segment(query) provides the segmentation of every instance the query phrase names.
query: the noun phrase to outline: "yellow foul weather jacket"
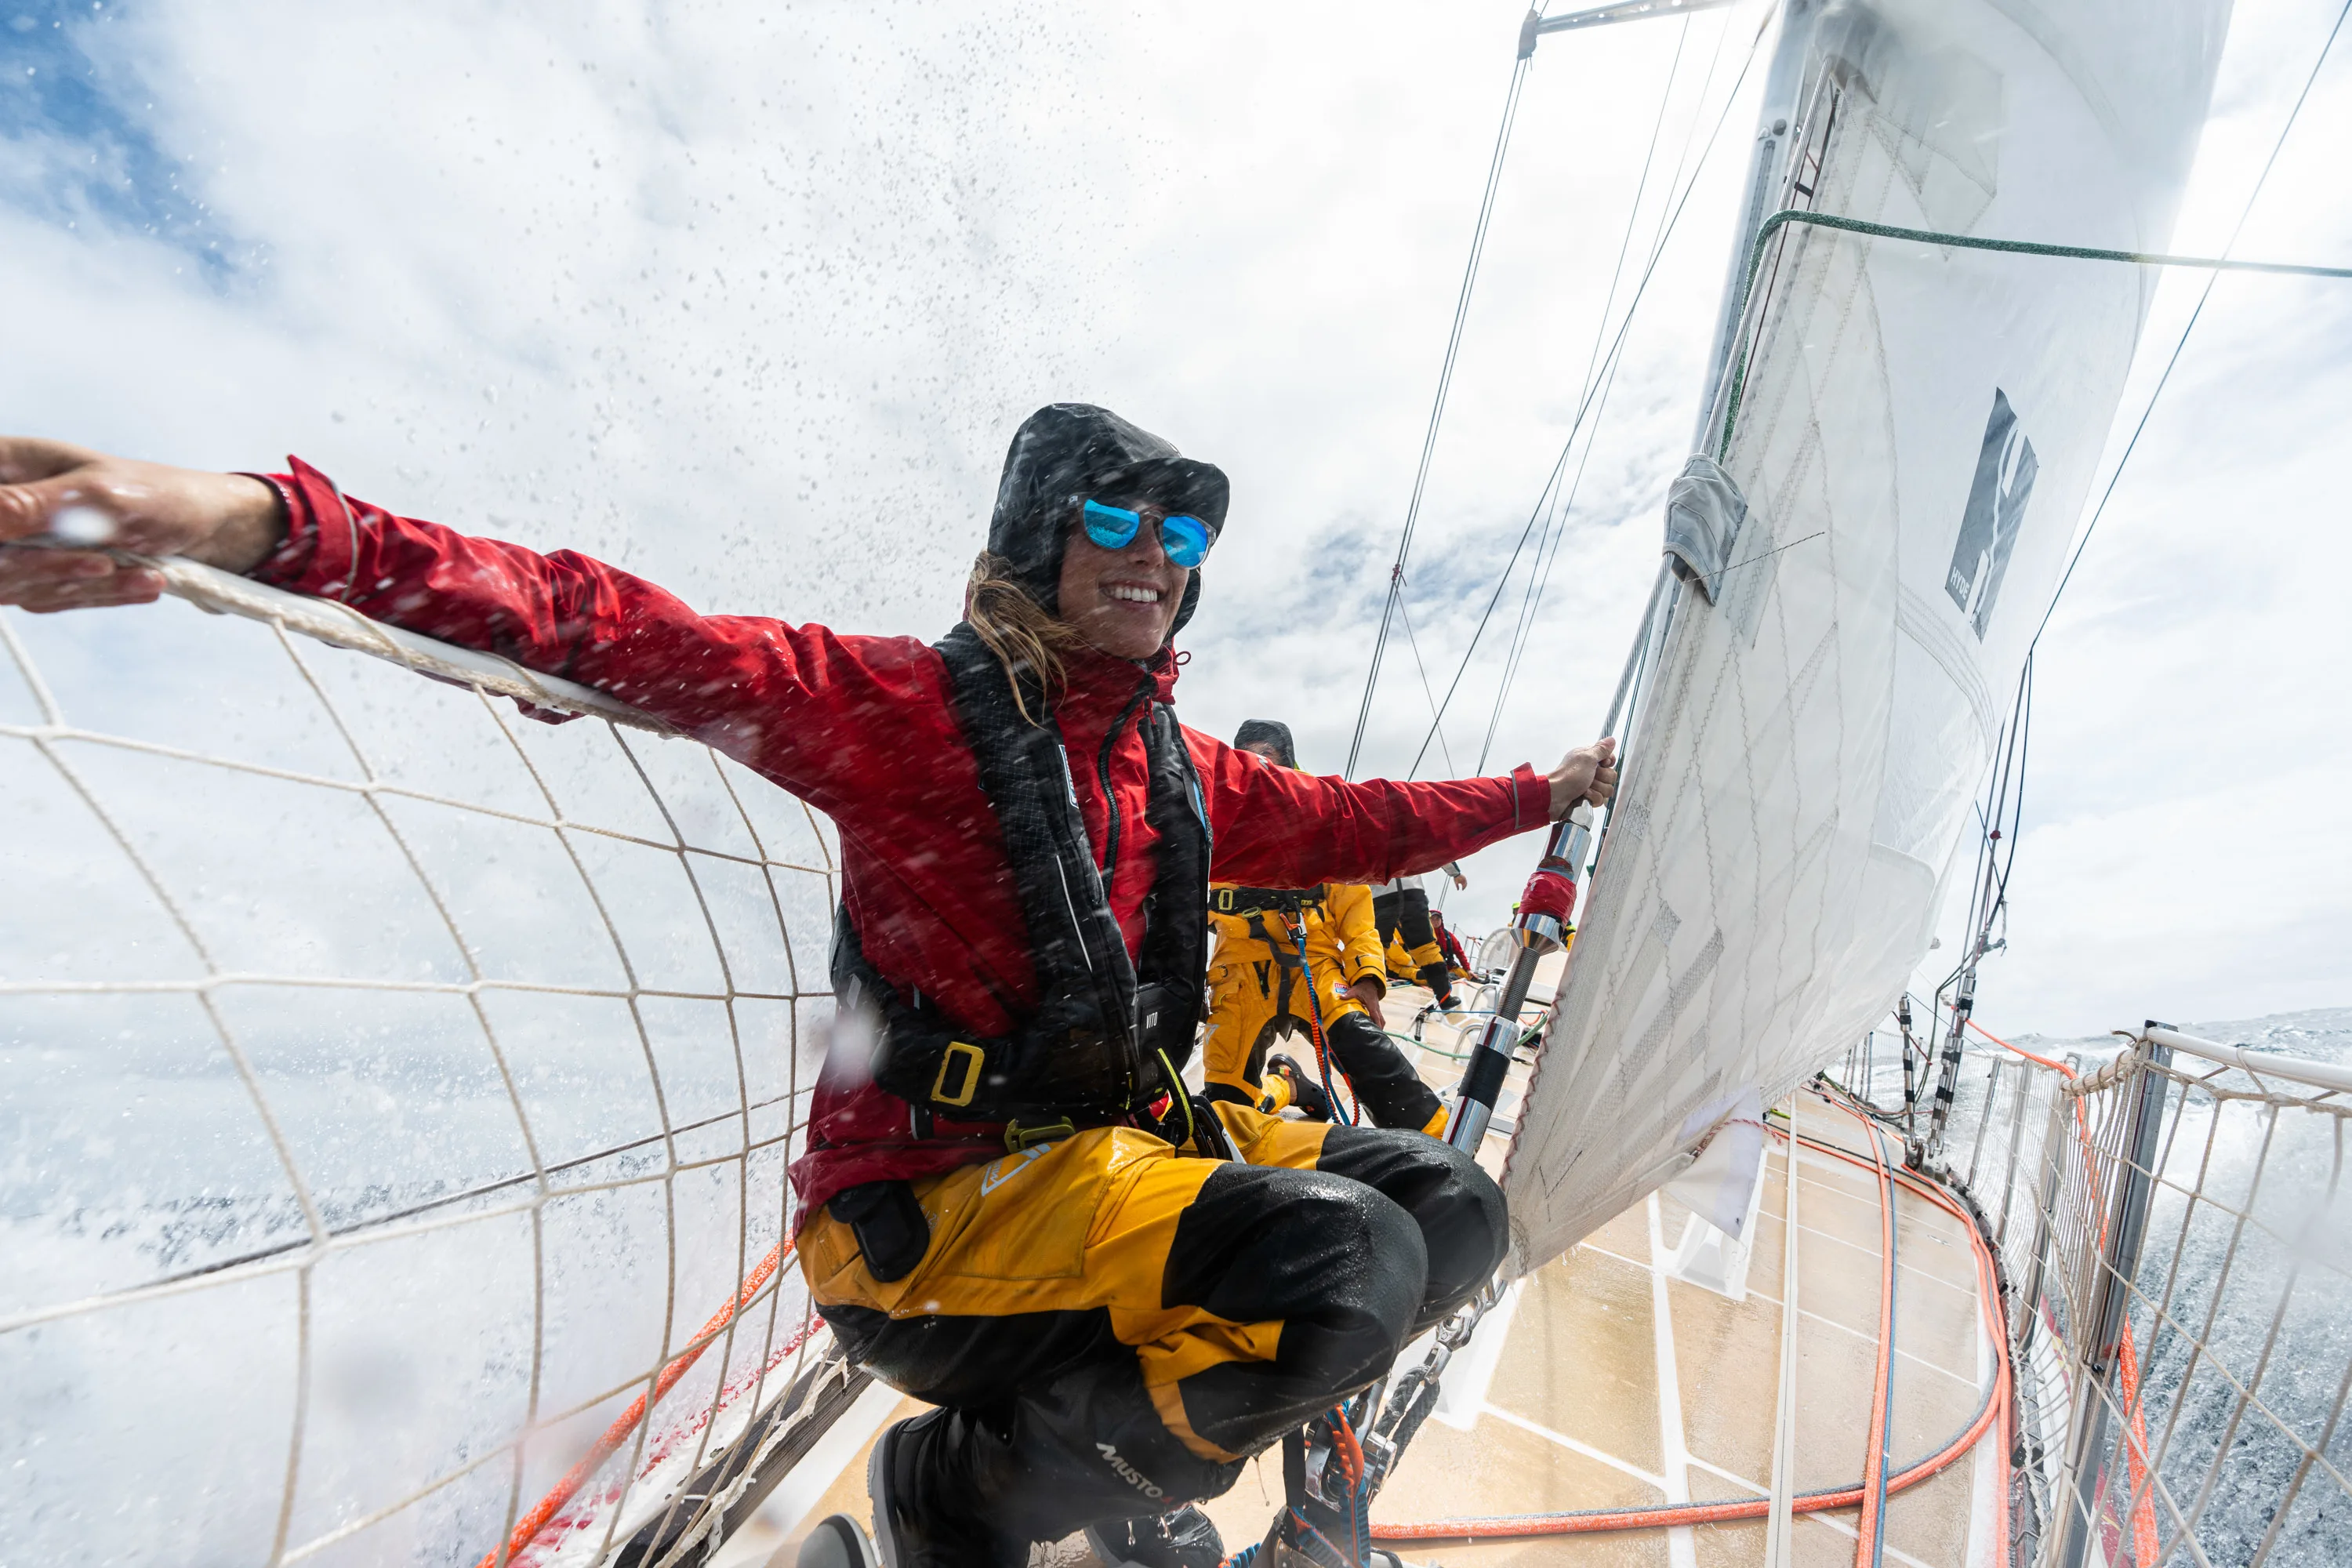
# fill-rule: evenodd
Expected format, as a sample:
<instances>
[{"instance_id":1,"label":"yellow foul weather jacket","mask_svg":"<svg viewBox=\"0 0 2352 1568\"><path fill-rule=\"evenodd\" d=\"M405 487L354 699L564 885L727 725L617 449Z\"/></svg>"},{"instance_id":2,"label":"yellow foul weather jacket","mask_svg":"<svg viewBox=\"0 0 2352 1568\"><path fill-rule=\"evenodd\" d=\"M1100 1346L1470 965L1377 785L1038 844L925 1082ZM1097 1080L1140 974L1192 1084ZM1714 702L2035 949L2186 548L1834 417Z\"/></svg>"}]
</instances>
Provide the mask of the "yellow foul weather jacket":
<instances>
[{"instance_id":1,"label":"yellow foul weather jacket","mask_svg":"<svg viewBox=\"0 0 2352 1568\"><path fill-rule=\"evenodd\" d=\"M1212 1004L1202 1045L1206 1082L1236 1088L1256 1099L1267 1053L1283 1037L1296 1035L1312 1060L1310 1004L1289 917L1278 909L1251 906L1265 898L1258 890L1212 884L1208 920L1215 942L1207 976ZM1373 920L1371 889L1360 885L1332 884L1299 893L1307 956L1323 1028L1345 1013L1365 1011L1350 986L1364 977L1386 984L1381 943Z\"/></svg>"}]
</instances>

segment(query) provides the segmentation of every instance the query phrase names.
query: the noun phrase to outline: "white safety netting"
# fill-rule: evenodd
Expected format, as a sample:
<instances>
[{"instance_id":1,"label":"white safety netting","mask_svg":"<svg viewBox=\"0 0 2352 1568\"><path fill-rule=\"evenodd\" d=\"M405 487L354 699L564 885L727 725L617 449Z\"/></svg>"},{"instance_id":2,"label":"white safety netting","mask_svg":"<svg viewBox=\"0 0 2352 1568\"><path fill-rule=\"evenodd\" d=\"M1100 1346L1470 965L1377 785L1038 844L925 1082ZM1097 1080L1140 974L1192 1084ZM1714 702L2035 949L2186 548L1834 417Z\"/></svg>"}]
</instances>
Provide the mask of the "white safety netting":
<instances>
[{"instance_id":1,"label":"white safety netting","mask_svg":"<svg viewBox=\"0 0 2352 1568\"><path fill-rule=\"evenodd\" d=\"M47 618L0 610L0 1223L10 1267L0 1272L0 1500L11 1562L479 1563L612 1428L620 1444L520 1561L593 1561L659 1516L670 1493L827 1350L789 1258L785 1165L799 1150L831 1006L824 963L837 865L828 826L779 789L694 742L623 728L627 710L548 726L480 688L579 709L585 694L422 639L395 639L343 612L179 567L176 589L376 651L378 659L320 647L271 622L207 616L186 605ZM661 1379L649 1420L614 1426Z\"/></svg>"},{"instance_id":2,"label":"white safety netting","mask_svg":"<svg viewBox=\"0 0 2352 1568\"><path fill-rule=\"evenodd\" d=\"M2020 1564L2336 1564L2352 1553L2352 1339L2341 1306L2352 1280L2352 1194L2347 1194L2347 1145L2352 1145L2352 1012L2333 1010L2190 1028L2242 1064L2114 1038L2007 1047L1979 1037L1957 1062L1956 1100L1940 1149L1929 1157L1969 1192L2002 1258L2016 1396L2008 1561ZM1881 1037L1874 1059L1858 1052L1835 1068L1838 1079L1904 1121L1900 1046ZM1929 1134L1925 1104L1906 1131Z\"/></svg>"},{"instance_id":3,"label":"white safety netting","mask_svg":"<svg viewBox=\"0 0 2352 1568\"><path fill-rule=\"evenodd\" d=\"M1767 251L1734 353L1729 446L1720 456L1748 508L1707 596L1685 587L1644 697L1623 790L1507 1174L1517 1271L1538 1266L1675 1172L1747 1089L1771 1102L1885 1012L1925 952L1941 885L2026 650L2055 582L2131 361L2153 276L2132 267L1951 249L1797 225L1781 229ZM2179 0L2121 8L2092 0L1871 0L1824 7L1813 27L1782 205L1940 232L2161 250L2209 95L2227 0Z\"/></svg>"}]
</instances>

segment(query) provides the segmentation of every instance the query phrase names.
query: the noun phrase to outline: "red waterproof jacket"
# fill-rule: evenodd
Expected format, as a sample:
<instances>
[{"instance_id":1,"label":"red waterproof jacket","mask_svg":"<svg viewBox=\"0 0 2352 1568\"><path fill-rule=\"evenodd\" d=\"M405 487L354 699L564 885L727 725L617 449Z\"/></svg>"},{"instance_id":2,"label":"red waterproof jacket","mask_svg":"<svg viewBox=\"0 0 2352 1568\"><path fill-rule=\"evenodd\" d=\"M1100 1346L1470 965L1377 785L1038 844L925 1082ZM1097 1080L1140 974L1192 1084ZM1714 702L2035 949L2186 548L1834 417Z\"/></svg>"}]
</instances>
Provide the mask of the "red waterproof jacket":
<instances>
[{"instance_id":1,"label":"red waterproof jacket","mask_svg":"<svg viewBox=\"0 0 2352 1568\"><path fill-rule=\"evenodd\" d=\"M286 545L252 574L264 582L344 603L376 619L596 688L696 736L829 815L840 834L844 896L872 967L901 991L918 990L979 1035L1008 1034L1037 999L1023 917L998 824L956 720L944 661L919 638L849 636L758 616L700 615L658 586L570 551L547 555L393 514L341 495L327 477L296 458L291 473L269 477L284 497L290 527ZM1431 869L1548 819L1549 783L1524 764L1508 776L1438 783L1343 782L1276 766L1186 729L1214 838L1212 874L1218 881L1274 888L1379 881ZM1143 683L1169 700L1177 665L1165 651L1147 667L1098 653L1076 656L1057 716L1088 837L1101 856L1113 797L1121 821L1108 896L1131 952L1139 952L1153 868L1145 743L1131 719L1106 748L1107 731ZM857 1073L826 1071L813 1100L807 1152L791 1168L800 1215L860 1182L928 1175L1003 1153L999 1128L940 1121L919 1140L906 1103Z\"/></svg>"}]
</instances>

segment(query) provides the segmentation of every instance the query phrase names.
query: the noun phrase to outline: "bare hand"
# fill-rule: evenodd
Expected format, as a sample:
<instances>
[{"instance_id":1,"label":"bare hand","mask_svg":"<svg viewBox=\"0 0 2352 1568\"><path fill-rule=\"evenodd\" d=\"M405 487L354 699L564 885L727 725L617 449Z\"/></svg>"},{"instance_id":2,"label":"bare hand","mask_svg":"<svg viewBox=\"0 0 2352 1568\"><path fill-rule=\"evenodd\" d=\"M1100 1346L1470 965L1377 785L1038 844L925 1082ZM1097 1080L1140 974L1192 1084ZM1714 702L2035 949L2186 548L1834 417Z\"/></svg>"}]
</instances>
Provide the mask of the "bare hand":
<instances>
[{"instance_id":1,"label":"bare hand","mask_svg":"<svg viewBox=\"0 0 2352 1568\"><path fill-rule=\"evenodd\" d=\"M1550 788L1550 818L1555 822L1566 816L1580 801L1596 806L1606 805L1612 797L1617 785L1616 740L1606 736L1593 744L1570 752L1548 777Z\"/></svg>"},{"instance_id":2,"label":"bare hand","mask_svg":"<svg viewBox=\"0 0 2352 1568\"><path fill-rule=\"evenodd\" d=\"M273 487L248 476L223 474L118 458L65 443L31 438L0 437L0 605L15 605L35 613L152 602L162 592L162 578L152 570L122 564L110 552L185 556L234 572L248 571L266 558L285 534L281 503Z\"/></svg>"},{"instance_id":3,"label":"bare hand","mask_svg":"<svg viewBox=\"0 0 2352 1568\"><path fill-rule=\"evenodd\" d=\"M1377 1027L1385 1029L1386 1026L1381 1002L1385 993L1385 986L1378 978L1367 975L1352 983L1351 989Z\"/></svg>"}]
</instances>

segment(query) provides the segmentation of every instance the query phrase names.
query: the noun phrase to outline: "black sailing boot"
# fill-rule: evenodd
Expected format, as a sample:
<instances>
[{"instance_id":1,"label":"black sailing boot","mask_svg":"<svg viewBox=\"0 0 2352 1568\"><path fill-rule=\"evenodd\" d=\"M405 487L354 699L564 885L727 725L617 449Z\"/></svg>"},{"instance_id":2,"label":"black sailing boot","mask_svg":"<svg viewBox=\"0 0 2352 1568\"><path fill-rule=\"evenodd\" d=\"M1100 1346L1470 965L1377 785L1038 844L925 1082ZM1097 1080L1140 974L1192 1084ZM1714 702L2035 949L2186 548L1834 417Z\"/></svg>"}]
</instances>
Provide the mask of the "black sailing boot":
<instances>
[{"instance_id":1,"label":"black sailing boot","mask_svg":"<svg viewBox=\"0 0 2352 1568\"><path fill-rule=\"evenodd\" d=\"M1269 1057L1265 1065L1265 1077L1282 1079L1289 1089L1289 1104L1296 1107L1310 1121L1328 1122L1332 1116L1330 1100L1315 1079L1285 1055L1277 1053Z\"/></svg>"},{"instance_id":2,"label":"black sailing boot","mask_svg":"<svg viewBox=\"0 0 2352 1568\"><path fill-rule=\"evenodd\" d=\"M1028 1543L1000 1537L985 1522L985 1495L977 1475L990 1458L975 1450L1001 1441L969 1414L940 1407L887 1427L873 1445L867 1477L875 1526L871 1544L847 1516L829 1516L812 1531L800 1552L798 1568L1019 1568L1026 1560Z\"/></svg>"},{"instance_id":3,"label":"black sailing boot","mask_svg":"<svg viewBox=\"0 0 2352 1568\"><path fill-rule=\"evenodd\" d=\"M1117 1523L1086 1527L1087 1538L1106 1568L1218 1568L1224 1556L1221 1536L1215 1526L1197 1506L1189 1505L1167 1514L1138 1518Z\"/></svg>"},{"instance_id":4,"label":"black sailing boot","mask_svg":"<svg viewBox=\"0 0 2352 1568\"><path fill-rule=\"evenodd\" d=\"M1451 969L1446 963L1440 962L1423 966L1417 976L1419 983L1431 992L1439 1009L1450 1013L1459 1008L1461 1005L1454 994Z\"/></svg>"}]
</instances>

